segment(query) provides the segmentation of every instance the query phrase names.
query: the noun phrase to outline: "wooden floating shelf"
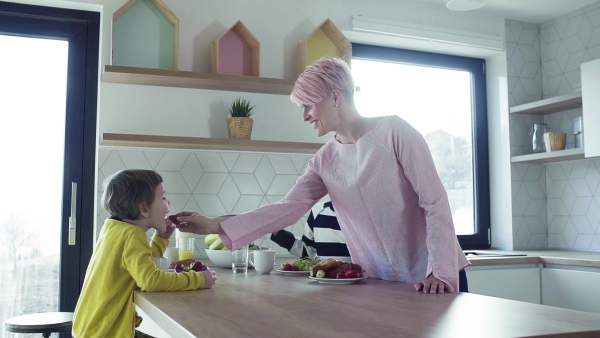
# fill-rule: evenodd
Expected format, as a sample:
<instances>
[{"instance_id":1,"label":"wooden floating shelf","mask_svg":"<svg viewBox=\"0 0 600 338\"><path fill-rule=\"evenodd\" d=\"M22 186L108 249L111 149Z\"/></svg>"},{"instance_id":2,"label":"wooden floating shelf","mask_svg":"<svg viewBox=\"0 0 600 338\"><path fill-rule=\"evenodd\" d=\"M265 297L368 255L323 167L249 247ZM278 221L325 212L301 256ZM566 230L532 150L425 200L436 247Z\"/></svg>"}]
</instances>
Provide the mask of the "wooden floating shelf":
<instances>
[{"instance_id":1,"label":"wooden floating shelf","mask_svg":"<svg viewBox=\"0 0 600 338\"><path fill-rule=\"evenodd\" d=\"M295 153L314 154L324 144L314 143L284 142L274 141L246 140L211 138L183 137L175 136L163 136L128 134L103 133L100 143L101 146L133 147L154 148L183 149L219 150L232 151L272 152L277 153Z\"/></svg>"},{"instance_id":2,"label":"wooden floating shelf","mask_svg":"<svg viewBox=\"0 0 600 338\"><path fill-rule=\"evenodd\" d=\"M567 110L582 107L582 96L580 92L579 92L558 96L542 100L516 106L510 108L510 114L548 114Z\"/></svg>"},{"instance_id":3,"label":"wooden floating shelf","mask_svg":"<svg viewBox=\"0 0 600 338\"><path fill-rule=\"evenodd\" d=\"M578 160L585 158L584 152L584 148L574 148L558 151L546 152L540 153L515 156L511 158L511 163L550 163L563 161Z\"/></svg>"},{"instance_id":4,"label":"wooden floating shelf","mask_svg":"<svg viewBox=\"0 0 600 338\"><path fill-rule=\"evenodd\" d=\"M294 80L289 80L248 76L229 75L219 74L210 74L187 71L170 70L106 65L102 77L102 82L175 87L246 92L285 95L290 95L294 84Z\"/></svg>"}]
</instances>

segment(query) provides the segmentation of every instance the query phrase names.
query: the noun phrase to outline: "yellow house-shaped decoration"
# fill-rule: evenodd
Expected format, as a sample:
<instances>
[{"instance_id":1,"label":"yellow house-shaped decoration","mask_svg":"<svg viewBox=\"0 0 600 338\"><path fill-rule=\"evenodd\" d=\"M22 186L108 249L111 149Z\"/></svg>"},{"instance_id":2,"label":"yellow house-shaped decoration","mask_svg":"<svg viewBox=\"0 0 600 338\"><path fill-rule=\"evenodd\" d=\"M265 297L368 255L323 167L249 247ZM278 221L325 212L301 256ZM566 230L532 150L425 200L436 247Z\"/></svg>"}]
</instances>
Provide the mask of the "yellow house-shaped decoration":
<instances>
[{"instance_id":1,"label":"yellow house-shaped decoration","mask_svg":"<svg viewBox=\"0 0 600 338\"><path fill-rule=\"evenodd\" d=\"M211 69L213 73L244 76L260 76L260 43L252 34L242 22L240 20L234 25L223 35L213 42L211 54Z\"/></svg>"},{"instance_id":2,"label":"yellow house-shaped decoration","mask_svg":"<svg viewBox=\"0 0 600 338\"><path fill-rule=\"evenodd\" d=\"M340 58L347 62L350 65L352 54L352 46L342 33L333 23L330 19L328 19L310 34L308 38L297 45L296 56L296 73L300 75L306 66L312 65L315 61L324 56L328 56Z\"/></svg>"},{"instance_id":3,"label":"yellow house-shaped decoration","mask_svg":"<svg viewBox=\"0 0 600 338\"><path fill-rule=\"evenodd\" d=\"M112 65L149 68L172 69L177 70L179 26L179 20L169 8L160 0L130 0L113 14L112 31Z\"/></svg>"}]
</instances>

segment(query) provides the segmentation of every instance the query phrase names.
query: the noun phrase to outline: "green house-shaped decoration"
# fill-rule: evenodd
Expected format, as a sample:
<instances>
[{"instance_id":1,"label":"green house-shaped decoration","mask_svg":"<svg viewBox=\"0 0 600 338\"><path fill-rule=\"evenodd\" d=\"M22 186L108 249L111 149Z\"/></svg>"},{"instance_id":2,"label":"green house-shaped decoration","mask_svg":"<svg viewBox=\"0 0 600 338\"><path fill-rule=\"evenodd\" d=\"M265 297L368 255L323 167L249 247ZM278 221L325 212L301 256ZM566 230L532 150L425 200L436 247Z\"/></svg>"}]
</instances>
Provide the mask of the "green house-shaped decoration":
<instances>
[{"instance_id":1,"label":"green house-shaped decoration","mask_svg":"<svg viewBox=\"0 0 600 338\"><path fill-rule=\"evenodd\" d=\"M112 31L112 65L149 68L172 69L177 70L179 26L179 20L161 0L130 0L113 14Z\"/></svg>"},{"instance_id":2,"label":"green house-shaped decoration","mask_svg":"<svg viewBox=\"0 0 600 338\"><path fill-rule=\"evenodd\" d=\"M296 74L302 73L307 66L311 65L317 60L324 56L328 56L340 58L347 62L349 66L352 58L352 46L342 33L333 23L330 19L328 19L310 34L308 38L297 45L296 56Z\"/></svg>"},{"instance_id":3,"label":"green house-shaped decoration","mask_svg":"<svg viewBox=\"0 0 600 338\"><path fill-rule=\"evenodd\" d=\"M260 76L260 43L252 34L242 22L240 20L234 25L223 35L213 42L211 53L211 69L213 73L244 76Z\"/></svg>"}]
</instances>

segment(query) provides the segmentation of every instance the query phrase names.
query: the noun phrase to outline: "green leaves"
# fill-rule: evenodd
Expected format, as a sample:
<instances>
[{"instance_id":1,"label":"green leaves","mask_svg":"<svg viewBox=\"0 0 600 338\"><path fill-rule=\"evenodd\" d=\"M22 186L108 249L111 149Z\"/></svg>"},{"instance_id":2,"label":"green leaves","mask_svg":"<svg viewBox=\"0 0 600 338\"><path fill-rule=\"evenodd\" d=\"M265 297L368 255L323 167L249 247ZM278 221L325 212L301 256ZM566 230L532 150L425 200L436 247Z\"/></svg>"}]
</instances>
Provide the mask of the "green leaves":
<instances>
[{"instance_id":1,"label":"green leaves","mask_svg":"<svg viewBox=\"0 0 600 338\"><path fill-rule=\"evenodd\" d=\"M229 113L231 117L249 117L253 114L252 110L254 109L255 105L251 105L249 100L239 97L232 102L229 109Z\"/></svg>"}]
</instances>

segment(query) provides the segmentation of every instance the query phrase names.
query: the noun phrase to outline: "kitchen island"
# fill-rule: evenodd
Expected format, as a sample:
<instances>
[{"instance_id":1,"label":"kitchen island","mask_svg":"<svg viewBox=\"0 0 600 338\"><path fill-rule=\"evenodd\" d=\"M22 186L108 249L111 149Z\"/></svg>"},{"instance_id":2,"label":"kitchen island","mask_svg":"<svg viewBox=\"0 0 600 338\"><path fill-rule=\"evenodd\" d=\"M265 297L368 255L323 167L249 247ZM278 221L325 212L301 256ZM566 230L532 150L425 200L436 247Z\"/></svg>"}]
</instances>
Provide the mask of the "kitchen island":
<instances>
[{"instance_id":1,"label":"kitchen island","mask_svg":"<svg viewBox=\"0 0 600 338\"><path fill-rule=\"evenodd\" d=\"M147 292L135 291L135 303L157 324L173 337L350 337L523 337L527 336L558 337L600 337L600 315L596 314L466 293L434 295L417 292L408 284L370 279L363 280L355 284L339 285L322 284L311 280L306 276L293 276L283 275L275 271L268 275L259 275L251 269L247 275L235 275L228 269L214 268L218 276L217 284L210 290L171 292Z\"/></svg>"}]
</instances>

